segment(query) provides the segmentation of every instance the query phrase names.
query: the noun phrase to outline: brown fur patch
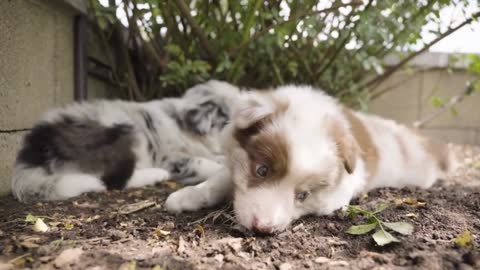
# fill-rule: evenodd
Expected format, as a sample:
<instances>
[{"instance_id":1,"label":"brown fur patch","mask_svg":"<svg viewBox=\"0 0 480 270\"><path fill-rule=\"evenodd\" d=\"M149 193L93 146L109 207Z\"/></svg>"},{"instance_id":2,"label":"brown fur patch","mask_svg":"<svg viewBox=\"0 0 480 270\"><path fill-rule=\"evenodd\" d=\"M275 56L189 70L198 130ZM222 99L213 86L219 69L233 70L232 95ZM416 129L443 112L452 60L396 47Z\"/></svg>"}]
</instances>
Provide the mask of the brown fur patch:
<instances>
[{"instance_id":1,"label":"brown fur patch","mask_svg":"<svg viewBox=\"0 0 480 270\"><path fill-rule=\"evenodd\" d=\"M250 169L249 186L257 186L264 183L280 180L288 173L289 158L288 147L288 142L281 132L278 132L271 128L269 129L263 130L252 138L245 146L244 150L248 153L250 164ZM267 176L262 178L256 175L256 164L262 164L269 167L269 172Z\"/></svg>"},{"instance_id":2,"label":"brown fur patch","mask_svg":"<svg viewBox=\"0 0 480 270\"><path fill-rule=\"evenodd\" d=\"M424 139L423 144L423 145L425 149L436 161L439 168L444 172L449 172L451 166L450 161L450 151L447 145L441 142L430 139Z\"/></svg>"},{"instance_id":3,"label":"brown fur patch","mask_svg":"<svg viewBox=\"0 0 480 270\"><path fill-rule=\"evenodd\" d=\"M361 150L361 155L366 165L366 170L368 175L367 179L371 179L375 174L377 170L379 156L378 155L378 150L376 146L373 142L372 138L369 133L362 121L352 112L348 108L343 108L343 112L350 125L353 136Z\"/></svg>"},{"instance_id":4,"label":"brown fur patch","mask_svg":"<svg viewBox=\"0 0 480 270\"><path fill-rule=\"evenodd\" d=\"M343 166L346 171L351 174L356 166L356 158L359 148L353 136L346 131L337 121L333 121L331 125L331 137L337 142L338 152L338 156L343 160Z\"/></svg>"},{"instance_id":5,"label":"brown fur patch","mask_svg":"<svg viewBox=\"0 0 480 270\"><path fill-rule=\"evenodd\" d=\"M249 158L249 186L257 186L263 183L277 180L285 176L288 171L288 144L286 139L281 132L271 126L277 117L285 112L288 107L288 100L279 99L270 92L259 92L255 94L261 95L265 98L271 98L275 105L275 111L271 114L263 118L252 122L247 128L238 128L234 130L234 138L247 153ZM257 164L263 164L269 166L269 174L263 178L257 176L255 172L255 168ZM259 105L252 101L251 106L257 106Z\"/></svg>"}]
</instances>

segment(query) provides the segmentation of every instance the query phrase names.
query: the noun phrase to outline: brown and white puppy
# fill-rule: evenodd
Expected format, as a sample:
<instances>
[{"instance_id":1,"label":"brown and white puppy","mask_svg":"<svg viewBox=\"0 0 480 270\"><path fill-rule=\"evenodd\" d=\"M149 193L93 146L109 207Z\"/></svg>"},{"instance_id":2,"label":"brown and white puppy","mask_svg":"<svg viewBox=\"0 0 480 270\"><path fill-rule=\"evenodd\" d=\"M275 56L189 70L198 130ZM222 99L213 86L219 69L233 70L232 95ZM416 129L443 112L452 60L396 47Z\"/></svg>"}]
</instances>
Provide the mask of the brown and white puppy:
<instances>
[{"instance_id":1,"label":"brown and white puppy","mask_svg":"<svg viewBox=\"0 0 480 270\"><path fill-rule=\"evenodd\" d=\"M269 92L243 92L233 112L232 120L225 130L225 149L228 168L222 169L205 182L173 193L167 200L166 205L170 211L192 210L212 205L233 193L234 208L239 223L247 228L267 233L284 230L293 220L307 214L329 214L347 204L356 195L374 188L387 186L392 187L415 186L427 188L451 169L453 160L447 146L440 143L434 143L411 130L392 121L347 109L321 91L309 87L285 86Z\"/></svg>"}]
</instances>

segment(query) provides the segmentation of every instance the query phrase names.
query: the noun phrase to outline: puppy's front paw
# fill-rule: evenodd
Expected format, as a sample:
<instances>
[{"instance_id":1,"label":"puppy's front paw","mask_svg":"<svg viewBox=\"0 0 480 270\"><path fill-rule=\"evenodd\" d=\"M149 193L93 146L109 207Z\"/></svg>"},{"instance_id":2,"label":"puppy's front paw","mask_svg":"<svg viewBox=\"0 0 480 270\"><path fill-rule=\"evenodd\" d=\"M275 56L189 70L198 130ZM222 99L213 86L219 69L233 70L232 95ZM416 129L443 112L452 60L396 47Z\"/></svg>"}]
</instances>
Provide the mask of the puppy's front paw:
<instances>
[{"instance_id":1,"label":"puppy's front paw","mask_svg":"<svg viewBox=\"0 0 480 270\"><path fill-rule=\"evenodd\" d=\"M190 164L191 162L191 158L189 157L179 157L173 156L175 157L169 157L165 159L162 163L162 167L168 171L171 175L172 179L176 181L181 181L188 178L195 176L195 172Z\"/></svg>"},{"instance_id":2,"label":"puppy's front paw","mask_svg":"<svg viewBox=\"0 0 480 270\"><path fill-rule=\"evenodd\" d=\"M200 190L194 186L188 186L181 189L169 195L164 205L166 210L173 213L179 213L185 211L194 211L202 208L208 206L208 200Z\"/></svg>"}]
</instances>

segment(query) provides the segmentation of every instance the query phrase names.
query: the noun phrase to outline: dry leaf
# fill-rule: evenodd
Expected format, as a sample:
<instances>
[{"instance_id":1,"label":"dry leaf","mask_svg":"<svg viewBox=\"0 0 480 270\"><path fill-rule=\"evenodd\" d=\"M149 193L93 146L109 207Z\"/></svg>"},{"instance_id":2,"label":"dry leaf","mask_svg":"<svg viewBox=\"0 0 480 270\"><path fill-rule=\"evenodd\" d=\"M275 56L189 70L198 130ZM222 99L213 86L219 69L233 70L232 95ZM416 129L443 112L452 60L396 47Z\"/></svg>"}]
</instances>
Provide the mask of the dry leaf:
<instances>
[{"instance_id":1,"label":"dry leaf","mask_svg":"<svg viewBox=\"0 0 480 270\"><path fill-rule=\"evenodd\" d=\"M101 218L101 216L97 214L98 215L92 216L94 217L89 217L86 221L87 223L88 221L88 223Z\"/></svg>"},{"instance_id":2,"label":"dry leaf","mask_svg":"<svg viewBox=\"0 0 480 270\"><path fill-rule=\"evenodd\" d=\"M408 213L404 216L411 218L415 218L418 217L417 214L413 213Z\"/></svg>"},{"instance_id":3,"label":"dry leaf","mask_svg":"<svg viewBox=\"0 0 480 270\"><path fill-rule=\"evenodd\" d=\"M203 238L205 237L205 231L203 227L201 225L197 224L196 223L194 232L198 233L202 239Z\"/></svg>"},{"instance_id":4,"label":"dry leaf","mask_svg":"<svg viewBox=\"0 0 480 270\"><path fill-rule=\"evenodd\" d=\"M49 229L48 224L47 226L41 218L37 218L37 219L33 227L33 231L38 232L47 232Z\"/></svg>"},{"instance_id":5,"label":"dry leaf","mask_svg":"<svg viewBox=\"0 0 480 270\"><path fill-rule=\"evenodd\" d=\"M164 237L168 236L171 232L163 230L157 228L157 229L154 230L155 235L159 237Z\"/></svg>"},{"instance_id":6,"label":"dry leaf","mask_svg":"<svg viewBox=\"0 0 480 270\"><path fill-rule=\"evenodd\" d=\"M410 205L414 205L417 204L418 201L416 199L410 198L406 198L402 200L404 201L403 202Z\"/></svg>"}]
</instances>

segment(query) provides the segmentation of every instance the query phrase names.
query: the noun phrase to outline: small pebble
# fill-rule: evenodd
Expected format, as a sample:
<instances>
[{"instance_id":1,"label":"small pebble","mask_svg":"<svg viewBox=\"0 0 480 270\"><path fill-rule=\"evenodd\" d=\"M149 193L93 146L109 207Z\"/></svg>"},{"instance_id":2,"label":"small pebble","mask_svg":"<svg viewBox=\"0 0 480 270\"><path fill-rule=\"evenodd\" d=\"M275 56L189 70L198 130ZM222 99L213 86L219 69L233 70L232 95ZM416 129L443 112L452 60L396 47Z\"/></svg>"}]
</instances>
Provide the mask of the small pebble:
<instances>
[{"instance_id":1,"label":"small pebble","mask_svg":"<svg viewBox=\"0 0 480 270\"><path fill-rule=\"evenodd\" d=\"M293 269L293 266L289 263L285 262L285 263L280 264L278 268L280 270L289 270Z\"/></svg>"},{"instance_id":2,"label":"small pebble","mask_svg":"<svg viewBox=\"0 0 480 270\"><path fill-rule=\"evenodd\" d=\"M224 258L224 255L220 254L219 254L215 256L214 255L214 259L219 262L221 262L219 263L223 262Z\"/></svg>"}]
</instances>

